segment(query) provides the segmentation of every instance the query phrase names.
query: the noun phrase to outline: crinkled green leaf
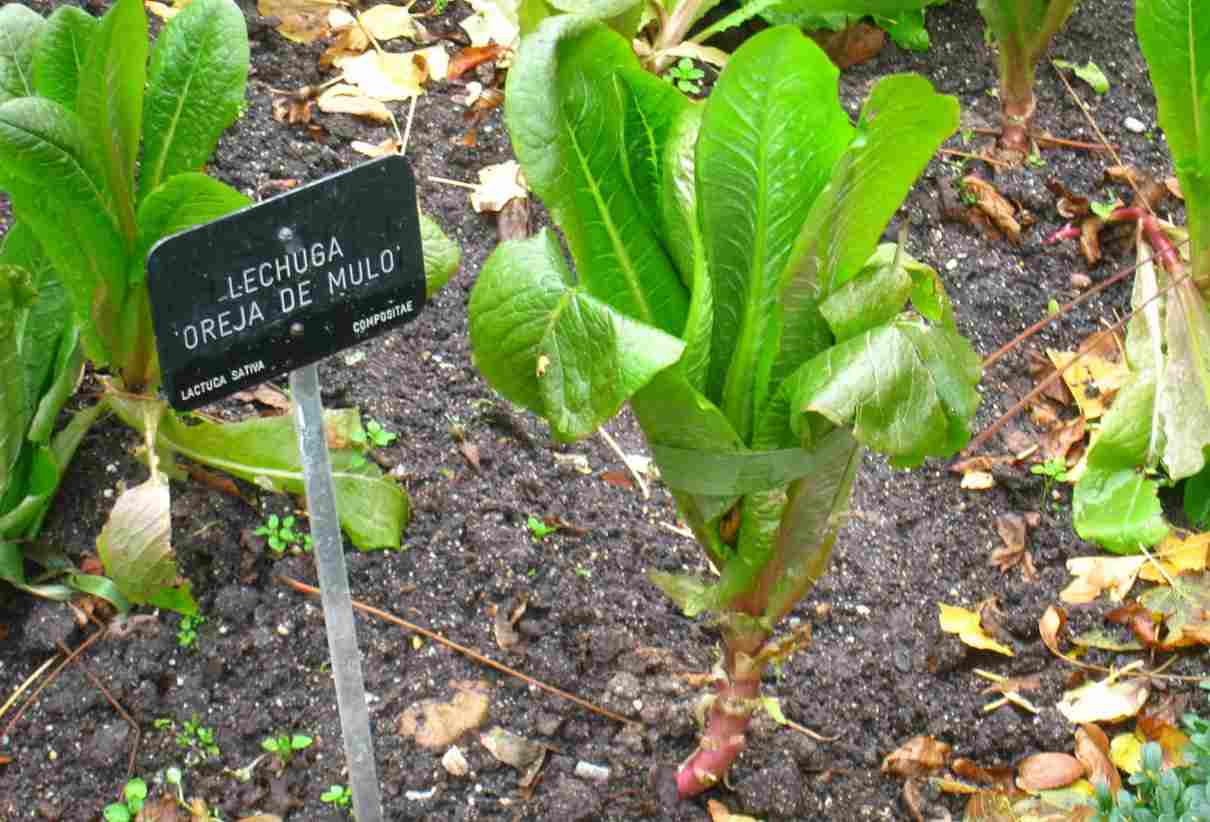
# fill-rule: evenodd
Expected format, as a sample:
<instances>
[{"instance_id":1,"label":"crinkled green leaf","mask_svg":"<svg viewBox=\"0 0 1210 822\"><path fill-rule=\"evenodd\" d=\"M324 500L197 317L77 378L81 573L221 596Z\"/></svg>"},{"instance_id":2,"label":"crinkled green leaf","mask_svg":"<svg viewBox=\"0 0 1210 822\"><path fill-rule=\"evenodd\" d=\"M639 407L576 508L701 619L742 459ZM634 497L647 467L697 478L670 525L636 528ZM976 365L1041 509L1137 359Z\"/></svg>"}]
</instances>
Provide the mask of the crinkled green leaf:
<instances>
[{"instance_id":1,"label":"crinkled green leaf","mask_svg":"<svg viewBox=\"0 0 1210 822\"><path fill-rule=\"evenodd\" d=\"M705 245L715 307L707 396L718 403L742 437L750 437L754 411L763 406L779 335L780 278L810 207L831 176L833 166L855 132L838 102L837 71L823 51L795 28L781 27L760 32L734 54L708 99L697 145L696 169L700 224Z\"/></svg>"},{"instance_id":2,"label":"crinkled green leaf","mask_svg":"<svg viewBox=\"0 0 1210 822\"><path fill-rule=\"evenodd\" d=\"M25 442L26 428L31 415L31 399L27 396L26 376L21 356L18 327L20 316L28 312L26 307L31 298L32 289L27 271L10 265L0 265L0 497L3 497L13 479L12 474Z\"/></svg>"},{"instance_id":3,"label":"crinkled green leaf","mask_svg":"<svg viewBox=\"0 0 1210 822\"><path fill-rule=\"evenodd\" d=\"M81 74L98 25L98 20L81 9L73 6L60 6L47 20L47 25L34 58L33 69L34 83L38 95L54 101L71 110L75 110Z\"/></svg>"},{"instance_id":4,"label":"crinkled green leaf","mask_svg":"<svg viewBox=\"0 0 1210 822\"><path fill-rule=\"evenodd\" d=\"M177 454L278 493L305 494L302 466L292 415L253 419L232 423L189 421L167 410L163 403L154 400L152 414L162 413L156 433L156 446L166 460L163 469L168 474L173 467L167 462ZM399 485L385 476L376 465L365 460L355 447L332 448L331 463L341 525L354 545L361 550L399 547L402 531L411 515L407 495ZM324 422L330 437L350 444L355 433L361 430L360 414L354 409L326 410ZM141 430L146 426L144 405L134 399L112 394L107 400L126 424Z\"/></svg>"},{"instance_id":5,"label":"crinkled green leaf","mask_svg":"<svg viewBox=\"0 0 1210 822\"><path fill-rule=\"evenodd\" d=\"M1109 91L1110 83L1103 71L1096 63L1090 60L1082 65L1065 60L1058 59L1051 61L1057 69L1073 71L1079 78L1085 82L1098 94L1104 94Z\"/></svg>"},{"instance_id":6,"label":"crinkled green leaf","mask_svg":"<svg viewBox=\"0 0 1210 822\"><path fill-rule=\"evenodd\" d=\"M789 426L800 438L808 429L810 415L820 415L836 426L851 426L855 437L864 445L889 456L898 465L915 465L928 456L948 456L969 439L969 423L980 399L975 389L980 373L979 359L965 339L954 332L903 317L833 347L806 363L783 386L778 398L789 402ZM767 425L774 431L781 411L774 402L768 413Z\"/></svg>"},{"instance_id":7,"label":"crinkled green leaf","mask_svg":"<svg viewBox=\"0 0 1210 822\"><path fill-rule=\"evenodd\" d=\"M0 104L12 99L34 94L33 68L34 55L39 38L44 31L46 23L37 13L20 3L10 3L0 10Z\"/></svg>"},{"instance_id":8,"label":"crinkled green leaf","mask_svg":"<svg viewBox=\"0 0 1210 822\"><path fill-rule=\"evenodd\" d=\"M1165 134L1185 199L1195 278L1201 288L1210 287L1210 8L1194 0L1137 0L1135 22L1140 48L1147 62L1156 97L1159 123Z\"/></svg>"},{"instance_id":9,"label":"crinkled green leaf","mask_svg":"<svg viewBox=\"0 0 1210 822\"><path fill-rule=\"evenodd\" d=\"M837 341L841 342L890 321L903 310L913 287L913 280L901 260L895 258L895 246L891 246L891 258L887 260L875 260L872 265L867 264L858 274L830 294L820 303L819 308Z\"/></svg>"},{"instance_id":10,"label":"crinkled green leaf","mask_svg":"<svg viewBox=\"0 0 1210 822\"><path fill-rule=\"evenodd\" d=\"M897 19L910 12L917 12L939 0L780 0L775 5L761 12L761 16L773 25L790 24L812 30L822 28L838 30L847 26L850 22L865 16L872 16L888 20Z\"/></svg>"},{"instance_id":11,"label":"crinkled green leaf","mask_svg":"<svg viewBox=\"0 0 1210 822\"><path fill-rule=\"evenodd\" d=\"M144 281L146 260L153 245L165 237L217 219L252 204L247 196L219 181L200 173L181 173L173 176L145 196L139 207L137 216L138 232L134 268L130 279L131 283ZM182 272L182 276L188 276L188 272Z\"/></svg>"},{"instance_id":12,"label":"crinkled green leaf","mask_svg":"<svg viewBox=\"0 0 1210 822\"><path fill-rule=\"evenodd\" d=\"M566 15L545 19L534 33L524 37L508 79L504 116L518 158L524 167L529 185L542 199L566 237L580 277L590 295L632 318L678 336L683 330L689 302L688 294L656 236L655 226L645 221L622 167L628 160L623 149L621 96L612 78L615 71L639 65L629 43L610 29L578 17Z\"/></svg>"},{"instance_id":13,"label":"crinkled green leaf","mask_svg":"<svg viewBox=\"0 0 1210 822\"><path fill-rule=\"evenodd\" d=\"M419 220L426 284L426 299L431 297L443 288L459 267L462 254L460 247L445 234L435 220L421 212Z\"/></svg>"},{"instance_id":14,"label":"crinkled green leaf","mask_svg":"<svg viewBox=\"0 0 1210 822\"><path fill-rule=\"evenodd\" d=\"M924 9L906 11L891 17L876 16L875 20L883 28L896 44L902 48L914 51L926 51L931 45L928 31L925 25L925 14ZM934 4L945 0L930 0L929 5Z\"/></svg>"},{"instance_id":15,"label":"crinkled green leaf","mask_svg":"<svg viewBox=\"0 0 1210 822\"><path fill-rule=\"evenodd\" d=\"M200 170L213 151L222 132L235 121L242 109L250 60L246 21L238 5L228 0L194 0L169 21L155 41L148 72L148 91L141 125L145 142L139 177L139 196L144 196L166 180L179 173Z\"/></svg>"},{"instance_id":16,"label":"crinkled green leaf","mask_svg":"<svg viewBox=\"0 0 1210 822\"><path fill-rule=\"evenodd\" d=\"M1137 467L1144 464L1152 435L1151 421L1155 394L1154 373L1140 371L1118 394L1102 421L1101 427L1088 449L1085 472L1076 484L1073 494L1073 526L1082 538L1096 542L1116 553L1137 553L1139 544L1150 546L1163 539L1169 529L1163 519L1156 481L1144 477Z\"/></svg>"},{"instance_id":17,"label":"crinkled green leaf","mask_svg":"<svg viewBox=\"0 0 1210 822\"><path fill-rule=\"evenodd\" d=\"M586 436L619 411L621 405L658 373L678 361L684 347L680 340L628 317L590 295L584 286L573 286L557 240L546 230L532 238L502 244L494 251L479 274L469 305L471 342L476 365L493 386L511 400L548 419L557 438L570 440Z\"/></svg>"},{"instance_id":18,"label":"crinkled green leaf","mask_svg":"<svg viewBox=\"0 0 1210 822\"><path fill-rule=\"evenodd\" d=\"M166 478L153 476L145 482L126 491L118 498L97 540L98 555L106 571L124 597L134 604L165 603L165 590L177 588L177 567L171 541L170 494ZM175 610L191 614L197 612L197 607L186 591L185 600L176 604Z\"/></svg>"},{"instance_id":19,"label":"crinkled green leaf","mask_svg":"<svg viewBox=\"0 0 1210 822\"><path fill-rule=\"evenodd\" d=\"M136 234L134 176L139 153L148 47L147 21L141 0L116 0L96 29L81 73L76 108L87 147L95 156L116 216L117 225L128 246L133 246Z\"/></svg>"},{"instance_id":20,"label":"crinkled green leaf","mask_svg":"<svg viewBox=\"0 0 1210 822\"><path fill-rule=\"evenodd\" d=\"M108 347L119 332L117 314L125 293L128 258L112 217L102 177L85 145L76 116L59 104L39 98L23 98L0 105L0 161L18 220L28 226L68 291L73 309L85 330L90 357L102 365L108 362Z\"/></svg>"}]
</instances>

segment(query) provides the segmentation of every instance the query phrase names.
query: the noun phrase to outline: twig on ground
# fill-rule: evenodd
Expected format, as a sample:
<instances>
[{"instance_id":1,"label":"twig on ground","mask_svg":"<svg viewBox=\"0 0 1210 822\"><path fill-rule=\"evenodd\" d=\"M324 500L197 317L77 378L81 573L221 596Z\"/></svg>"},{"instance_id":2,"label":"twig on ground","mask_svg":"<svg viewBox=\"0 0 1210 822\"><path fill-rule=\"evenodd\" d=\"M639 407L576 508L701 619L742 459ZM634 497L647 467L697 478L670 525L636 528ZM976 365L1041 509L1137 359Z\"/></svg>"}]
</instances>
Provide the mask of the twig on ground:
<instances>
[{"instance_id":1,"label":"twig on ground","mask_svg":"<svg viewBox=\"0 0 1210 822\"><path fill-rule=\"evenodd\" d=\"M521 680L528 684L568 700L594 713L616 721L628 724L642 724L640 721L623 716L596 705L572 694L538 680L489 658L472 649L454 642L437 633L405 620L390 613L353 599L352 604L354 608L419 634L435 642L462 654L479 663ZM321 592L318 588L288 577L276 576L275 579L294 590L317 597Z\"/></svg>"},{"instance_id":2,"label":"twig on ground","mask_svg":"<svg viewBox=\"0 0 1210 822\"><path fill-rule=\"evenodd\" d=\"M12 707L20 697L46 670L52 666L59 657L57 655L49 658L40 666L24 681L19 685L0 708L0 718L2 718Z\"/></svg>"},{"instance_id":3,"label":"twig on ground","mask_svg":"<svg viewBox=\"0 0 1210 822\"><path fill-rule=\"evenodd\" d=\"M79 667L84 674L131 727L134 733L134 742L128 758L128 766L126 782L133 777L135 759L141 740L141 732L138 724L134 719L121 705L111 693L89 669L81 662ZM70 650L60 641L56 639L56 644L62 653L70 655Z\"/></svg>"},{"instance_id":4,"label":"twig on ground","mask_svg":"<svg viewBox=\"0 0 1210 822\"><path fill-rule=\"evenodd\" d=\"M53 682L65 667L95 642L106 634L105 630L98 630L91 635L73 651L42 681L0 733L0 737L6 737L28 708L35 702L42 691Z\"/></svg>"},{"instance_id":5,"label":"twig on ground","mask_svg":"<svg viewBox=\"0 0 1210 822\"><path fill-rule=\"evenodd\" d=\"M1035 142L1071 148L1094 151L1114 150L1109 144L1100 144L1066 139L1030 132L1027 137ZM973 132L982 135L999 136L1000 131L995 129L979 127L973 129Z\"/></svg>"},{"instance_id":6,"label":"twig on ground","mask_svg":"<svg viewBox=\"0 0 1210 822\"><path fill-rule=\"evenodd\" d=\"M1109 144L1104 134L1087 108L1084 102L1074 90L1062 71L1056 72L1069 94L1079 107L1085 118L1096 133L1101 142L1103 149L1109 152L1117 165L1122 165L1121 159L1114 147ZM1134 191L1137 198L1150 213L1151 210L1146 198L1142 194L1133 178L1128 176L1126 180Z\"/></svg>"},{"instance_id":7,"label":"twig on ground","mask_svg":"<svg viewBox=\"0 0 1210 822\"><path fill-rule=\"evenodd\" d=\"M1012 168L1011 164L1003 161L972 153L953 149L941 148L939 153L951 156L955 156L976 161L988 163L988 164L1005 168Z\"/></svg>"}]
</instances>

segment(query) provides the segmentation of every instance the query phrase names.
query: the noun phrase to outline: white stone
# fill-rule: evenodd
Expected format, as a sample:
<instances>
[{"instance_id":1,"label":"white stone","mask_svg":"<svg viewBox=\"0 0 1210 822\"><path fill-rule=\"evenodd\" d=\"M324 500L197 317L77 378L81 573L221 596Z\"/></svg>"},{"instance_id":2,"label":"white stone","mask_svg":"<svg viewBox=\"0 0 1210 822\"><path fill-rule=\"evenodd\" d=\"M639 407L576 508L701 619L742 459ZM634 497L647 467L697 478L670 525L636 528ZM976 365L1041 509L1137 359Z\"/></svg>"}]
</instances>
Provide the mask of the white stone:
<instances>
[{"instance_id":1,"label":"white stone","mask_svg":"<svg viewBox=\"0 0 1210 822\"><path fill-rule=\"evenodd\" d=\"M1132 116L1127 116L1124 121L1124 127L1129 131L1137 134L1141 134L1147 132L1147 126L1140 120Z\"/></svg>"},{"instance_id":2,"label":"white stone","mask_svg":"<svg viewBox=\"0 0 1210 822\"><path fill-rule=\"evenodd\" d=\"M443 756L441 762L446 771L452 775L457 776L465 776L469 770L469 764L459 747L455 746L451 746Z\"/></svg>"}]
</instances>

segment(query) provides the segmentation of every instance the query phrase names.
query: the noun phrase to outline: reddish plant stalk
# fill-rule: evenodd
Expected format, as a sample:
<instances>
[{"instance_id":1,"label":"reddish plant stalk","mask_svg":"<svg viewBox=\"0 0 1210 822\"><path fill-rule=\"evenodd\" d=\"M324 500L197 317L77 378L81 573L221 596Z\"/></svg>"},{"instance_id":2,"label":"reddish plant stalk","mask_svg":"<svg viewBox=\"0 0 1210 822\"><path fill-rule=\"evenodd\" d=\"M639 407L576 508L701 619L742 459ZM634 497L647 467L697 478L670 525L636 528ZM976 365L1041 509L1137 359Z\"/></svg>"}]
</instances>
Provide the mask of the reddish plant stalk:
<instances>
[{"instance_id":1,"label":"reddish plant stalk","mask_svg":"<svg viewBox=\"0 0 1210 822\"><path fill-rule=\"evenodd\" d=\"M757 629L746 630L729 628L724 632L724 669L727 678L717 684L707 711L705 728L697 749L678 769L676 779L679 798L685 799L698 795L721 781L735 760L746 746L746 731L759 702L761 675L768 662L759 655L769 635Z\"/></svg>"}]
</instances>

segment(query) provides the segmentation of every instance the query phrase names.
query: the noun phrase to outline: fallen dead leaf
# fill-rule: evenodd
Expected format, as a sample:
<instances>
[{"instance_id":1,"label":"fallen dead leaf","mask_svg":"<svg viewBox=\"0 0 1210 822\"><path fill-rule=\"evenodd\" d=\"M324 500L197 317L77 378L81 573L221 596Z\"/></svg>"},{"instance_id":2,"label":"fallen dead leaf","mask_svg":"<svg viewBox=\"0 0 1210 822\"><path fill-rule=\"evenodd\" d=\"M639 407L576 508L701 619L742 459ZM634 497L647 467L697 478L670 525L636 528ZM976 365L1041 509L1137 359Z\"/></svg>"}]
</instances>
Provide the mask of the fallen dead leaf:
<instances>
[{"instance_id":1,"label":"fallen dead leaf","mask_svg":"<svg viewBox=\"0 0 1210 822\"><path fill-rule=\"evenodd\" d=\"M515 768L522 773L519 783L522 787L527 787L534 782L545 758L546 747L496 725L486 733L480 736L480 742L496 759Z\"/></svg>"},{"instance_id":2,"label":"fallen dead leaf","mask_svg":"<svg viewBox=\"0 0 1210 822\"><path fill-rule=\"evenodd\" d=\"M146 800L138 814L138 822L177 822L183 818L179 813L176 799L171 796L160 796Z\"/></svg>"},{"instance_id":3,"label":"fallen dead leaf","mask_svg":"<svg viewBox=\"0 0 1210 822\"><path fill-rule=\"evenodd\" d=\"M498 242L505 242L511 240L524 239L530 235L529 222L529 198L515 198L508 201L500 211L497 217L497 234Z\"/></svg>"},{"instance_id":4,"label":"fallen dead leaf","mask_svg":"<svg viewBox=\"0 0 1210 822\"><path fill-rule=\"evenodd\" d=\"M1165 582L1170 578L1189 572L1206 570L1208 549L1210 551L1210 533L1201 533L1187 536L1172 532L1152 551L1152 555L1157 561L1160 568L1149 562L1144 565L1139 575L1143 579L1155 582Z\"/></svg>"},{"instance_id":5,"label":"fallen dead leaf","mask_svg":"<svg viewBox=\"0 0 1210 822\"><path fill-rule=\"evenodd\" d=\"M1106 589L1112 601L1121 602L1133 586L1146 558L1141 556L1128 556L1114 557L1098 555L1074 558L1067 560L1067 569L1075 578L1060 594L1060 600L1070 604L1085 604L1095 601Z\"/></svg>"},{"instance_id":6,"label":"fallen dead leaf","mask_svg":"<svg viewBox=\"0 0 1210 822\"><path fill-rule=\"evenodd\" d=\"M457 692L449 702L439 702L429 699L411 706L401 715L398 725L400 735L413 738L422 747L433 750L445 749L457 741L465 733L479 727L487 719L490 703L487 683L473 683L473 687L457 687L467 683L454 683Z\"/></svg>"},{"instance_id":7,"label":"fallen dead leaf","mask_svg":"<svg viewBox=\"0 0 1210 822\"><path fill-rule=\"evenodd\" d=\"M1068 786L1084 776L1086 769L1082 762L1072 755L1059 752L1044 752L1029 756L1020 763L1017 784L1021 789L1032 793L1047 790L1051 790Z\"/></svg>"},{"instance_id":8,"label":"fallen dead leaf","mask_svg":"<svg viewBox=\"0 0 1210 822\"><path fill-rule=\"evenodd\" d=\"M1016 217L1016 210L1012 203L1000 194L991 183L975 175L968 175L961 180L962 191L975 198L975 206L988 217L998 230L1002 232L1011 241L1015 242L1019 240L1021 232L1021 226Z\"/></svg>"},{"instance_id":9,"label":"fallen dead leaf","mask_svg":"<svg viewBox=\"0 0 1210 822\"><path fill-rule=\"evenodd\" d=\"M386 41L402 37L412 39L416 37L420 27L408 7L397 6L381 3L360 14L360 22L372 37L380 41Z\"/></svg>"},{"instance_id":10,"label":"fallen dead leaf","mask_svg":"<svg viewBox=\"0 0 1210 822\"><path fill-rule=\"evenodd\" d=\"M509 650L517 646L521 641L521 637L514 627L527 609L528 597L522 595L512 611L507 611L497 606L493 606L493 616L494 636L499 647L504 650Z\"/></svg>"},{"instance_id":11,"label":"fallen dead leaf","mask_svg":"<svg viewBox=\"0 0 1210 822\"><path fill-rule=\"evenodd\" d=\"M1086 434L1086 418L1081 416L1070 420L1063 421L1043 433L1039 439L1041 456L1045 460L1061 460L1066 464L1072 447L1083 440Z\"/></svg>"},{"instance_id":12,"label":"fallen dead leaf","mask_svg":"<svg viewBox=\"0 0 1210 822\"><path fill-rule=\"evenodd\" d=\"M881 771L905 778L912 778L924 776L944 766L951 749L949 744L941 742L930 736L919 735L910 739L897 749L885 757L881 765Z\"/></svg>"},{"instance_id":13,"label":"fallen dead leaf","mask_svg":"<svg viewBox=\"0 0 1210 822\"><path fill-rule=\"evenodd\" d=\"M1132 732L1125 732L1115 736L1110 745L1110 759L1118 769L1128 774L1134 774L1142 769L1142 749L1144 742L1140 735Z\"/></svg>"},{"instance_id":14,"label":"fallen dead leaf","mask_svg":"<svg viewBox=\"0 0 1210 822\"><path fill-rule=\"evenodd\" d=\"M304 124L310 121L317 94L317 88L310 86L304 86L297 90L285 92L275 92L271 104L273 118L277 121L289 124Z\"/></svg>"},{"instance_id":15,"label":"fallen dead leaf","mask_svg":"<svg viewBox=\"0 0 1210 822\"><path fill-rule=\"evenodd\" d=\"M1124 363L1108 359L1096 353L1087 353L1063 373L1062 378L1071 392L1084 417L1088 420L1097 419L1103 414L1113 397L1129 377L1129 370ZM1048 356L1057 369L1064 369L1077 355L1073 352L1063 352L1047 349Z\"/></svg>"},{"instance_id":16,"label":"fallen dead leaf","mask_svg":"<svg viewBox=\"0 0 1210 822\"><path fill-rule=\"evenodd\" d=\"M341 70L347 83L357 86L365 95L384 102L406 100L423 94L423 84L432 76L443 77L448 67L448 57L442 46L436 45L427 48L405 53L392 53L369 51L359 55L338 57L334 61L334 65Z\"/></svg>"},{"instance_id":17,"label":"fallen dead leaf","mask_svg":"<svg viewBox=\"0 0 1210 822\"><path fill-rule=\"evenodd\" d=\"M1026 550L1027 528L1026 518L1017 512L998 516L996 522L997 531L1004 545L993 550L990 557L990 563L1002 571L1007 571L1020 564L1025 581L1035 581L1038 575L1031 554Z\"/></svg>"},{"instance_id":18,"label":"fallen dead leaf","mask_svg":"<svg viewBox=\"0 0 1210 822\"><path fill-rule=\"evenodd\" d=\"M761 822L755 818L750 816L732 813L723 803L717 800L712 799L707 802L707 808L710 818L710 822Z\"/></svg>"},{"instance_id":19,"label":"fallen dead leaf","mask_svg":"<svg viewBox=\"0 0 1210 822\"><path fill-rule=\"evenodd\" d=\"M810 33L812 38L824 50L835 65L841 70L870 60L880 52L885 44L886 35L884 30L877 26L864 21L860 21L839 31L822 30Z\"/></svg>"},{"instance_id":20,"label":"fallen dead leaf","mask_svg":"<svg viewBox=\"0 0 1210 822\"><path fill-rule=\"evenodd\" d=\"M1096 724L1088 723L1077 729L1075 736L1075 755L1084 766L1090 782L1094 785L1103 784L1108 787L1112 796L1116 796L1121 786L1121 779L1117 769L1110 758L1110 742L1104 732Z\"/></svg>"},{"instance_id":21,"label":"fallen dead leaf","mask_svg":"<svg viewBox=\"0 0 1210 822\"><path fill-rule=\"evenodd\" d=\"M1066 692L1056 707L1070 721L1077 724L1121 721L1138 713L1148 698L1150 691L1144 678L1115 679L1111 678L1089 683Z\"/></svg>"},{"instance_id":22,"label":"fallen dead leaf","mask_svg":"<svg viewBox=\"0 0 1210 822\"><path fill-rule=\"evenodd\" d=\"M1210 574L1203 572L1196 574L1186 574L1174 579L1172 585L1152 588L1139 597L1139 604L1150 611L1163 614L1165 633L1159 647L1167 649L1210 643Z\"/></svg>"},{"instance_id":23,"label":"fallen dead leaf","mask_svg":"<svg viewBox=\"0 0 1210 822\"><path fill-rule=\"evenodd\" d=\"M960 486L963 490L978 490L976 491L988 490L996 486L994 477L990 472L984 471L970 471L963 474Z\"/></svg>"},{"instance_id":24,"label":"fallen dead leaf","mask_svg":"<svg viewBox=\"0 0 1210 822\"><path fill-rule=\"evenodd\" d=\"M938 603L940 610L939 619L941 629L947 633L957 634L960 640L965 644L976 649L993 651L1009 656L1014 656L1013 650L989 636L981 624L979 613L959 607Z\"/></svg>"},{"instance_id":25,"label":"fallen dead leaf","mask_svg":"<svg viewBox=\"0 0 1210 822\"><path fill-rule=\"evenodd\" d=\"M469 196L473 208L480 213L501 211L508 202L515 199L528 197L528 190L522 169L514 159L503 163L486 166L478 171L479 182Z\"/></svg>"},{"instance_id":26,"label":"fallen dead leaf","mask_svg":"<svg viewBox=\"0 0 1210 822\"><path fill-rule=\"evenodd\" d=\"M337 3L332 0L258 0L257 5L258 12L262 17L275 18L279 21L276 30L284 37L294 42L309 44L329 33L330 27L328 19L329 13Z\"/></svg>"},{"instance_id":27,"label":"fallen dead leaf","mask_svg":"<svg viewBox=\"0 0 1210 822\"><path fill-rule=\"evenodd\" d=\"M475 13L458 23L468 35L472 46L486 46L494 42L502 46L511 47L519 37L520 31L515 5L507 7L499 0L468 0Z\"/></svg>"},{"instance_id":28,"label":"fallen dead leaf","mask_svg":"<svg viewBox=\"0 0 1210 822\"><path fill-rule=\"evenodd\" d=\"M350 148L359 153L374 158L395 154L402 154L402 147L398 139L390 137L377 144L373 144L362 141L353 141Z\"/></svg>"},{"instance_id":29,"label":"fallen dead leaf","mask_svg":"<svg viewBox=\"0 0 1210 822\"><path fill-rule=\"evenodd\" d=\"M1187 759L1185 754L1189 747L1191 740L1185 733L1171 723L1159 718L1148 715L1141 715L1136 723L1135 731L1146 740L1159 744L1163 752L1163 759L1165 768L1181 767L1191 764Z\"/></svg>"},{"instance_id":30,"label":"fallen dead leaf","mask_svg":"<svg viewBox=\"0 0 1210 822\"><path fill-rule=\"evenodd\" d=\"M1136 601L1127 604L1113 610L1104 616L1107 622L1127 626L1140 643L1148 647L1153 647L1159 644L1159 624L1162 620L1162 615L1155 614Z\"/></svg>"},{"instance_id":31,"label":"fallen dead leaf","mask_svg":"<svg viewBox=\"0 0 1210 822\"><path fill-rule=\"evenodd\" d=\"M363 117L374 122L385 124L391 122L392 115L383 102L366 95L357 87L345 84L338 84L331 87L321 94L317 101L318 108L326 113L340 113Z\"/></svg>"},{"instance_id":32,"label":"fallen dead leaf","mask_svg":"<svg viewBox=\"0 0 1210 822\"><path fill-rule=\"evenodd\" d=\"M481 64L498 58L506 51L506 47L496 43L491 43L487 45L465 47L450 59L448 68L445 76L447 80L455 80L468 71L475 68ZM471 101L464 104L469 106L475 101Z\"/></svg>"},{"instance_id":33,"label":"fallen dead leaf","mask_svg":"<svg viewBox=\"0 0 1210 822\"><path fill-rule=\"evenodd\" d=\"M270 407L284 411L291 411L293 402L285 394L270 384L264 383L257 386L250 391L246 390L238 392L232 397L242 402L257 402Z\"/></svg>"},{"instance_id":34,"label":"fallen dead leaf","mask_svg":"<svg viewBox=\"0 0 1210 822\"><path fill-rule=\"evenodd\" d=\"M1181 190L1178 178L1174 176L1169 176L1164 179L1164 185L1173 196L1183 201L1184 200L1183 191Z\"/></svg>"},{"instance_id":35,"label":"fallen dead leaf","mask_svg":"<svg viewBox=\"0 0 1210 822\"><path fill-rule=\"evenodd\" d=\"M1087 216L1080 223L1079 247L1089 266L1095 266L1102 257L1100 242L1100 232L1105 225L1104 221L1096 216Z\"/></svg>"},{"instance_id":36,"label":"fallen dead leaf","mask_svg":"<svg viewBox=\"0 0 1210 822\"><path fill-rule=\"evenodd\" d=\"M1066 624L1066 612L1053 606L1049 606L1039 621L1039 634L1047 648L1056 656L1063 657L1058 645L1058 634Z\"/></svg>"}]
</instances>

